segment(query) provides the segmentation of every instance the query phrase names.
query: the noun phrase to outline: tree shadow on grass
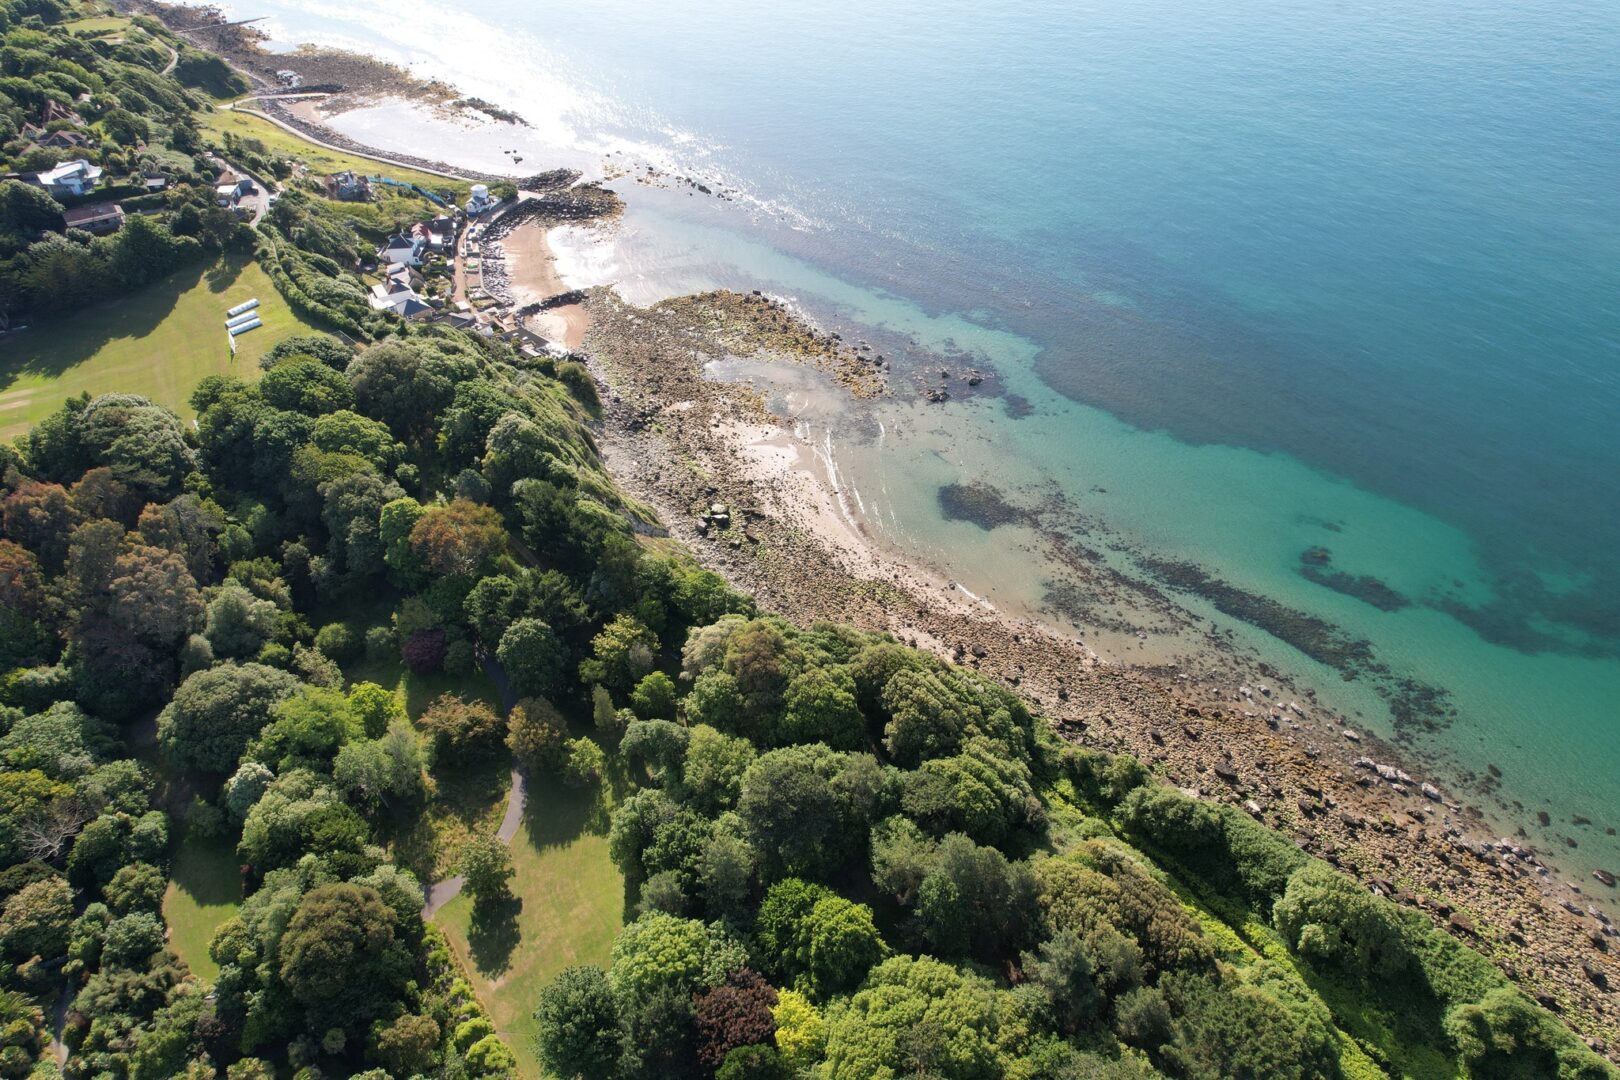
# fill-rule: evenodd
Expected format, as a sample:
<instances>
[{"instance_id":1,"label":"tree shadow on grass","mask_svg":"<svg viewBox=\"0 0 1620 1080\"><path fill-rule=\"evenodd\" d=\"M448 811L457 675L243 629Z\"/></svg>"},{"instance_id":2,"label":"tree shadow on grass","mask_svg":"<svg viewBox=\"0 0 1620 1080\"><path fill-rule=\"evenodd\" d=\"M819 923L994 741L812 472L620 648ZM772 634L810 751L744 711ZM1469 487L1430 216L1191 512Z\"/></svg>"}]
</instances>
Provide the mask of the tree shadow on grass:
<instances>
[{"instance_id":1,"label":"tree shadow on grass","mask_svg":"<svg viewBox=\"0 0 1620 1080\"><path fill-rule=\"evenodd\" d=\"M204 278L210 291L214 293L224 292L233 285L241 273L244 263L236 258L228 256L214 264L206 271Z\"/></svg>"},{"instance_id":2,"label":"tree shadow on grass","mask_svg":"<svg viewBox=\"0 0 1620 1080\"><path fill-rule=\"evenodd\" d=\"M511 968L511 957L521 939L518 923L523 904L522 899L508 893L504 898L475 902L467 933L469 953L479 974L488 979L497 979Z\"/></svg>"},{"instance_id":3,"label":"tree shadow on grass","mask_svg":"<svg viewBox=\"0 0 1620 1080\"><path fill-rule=\"evenodd\" d=\"M585 788L571 786L554 773L543 770L529 776L527 790L528 794L523 826L529 839L536 849L565 846L585 834L605 835L612 820L600 784Z\"/></svg>"},{"instance_id":4,"label":"tree shadow on grass","mask_svg":"<svg viewBox=\"0 0 1620 1080\"><path fill-rule=\"evenodd\" d=\"M0 393L21 377L31 375L52 379L92 358L112 341L150 337L175 308L181 296L207 277L210 291L223 292L240 276L249 258L231 254L209 266L193 264L141 288L102 304L75 312L69 317L41 321L0 348Z\"/></svg>"},{"instance_id":5,"label":"tree shadow on grass","mask_svg":"<svg viewBox=\"0 0 1620 1080\"><path fill-rule=\"evenodd\" d=\"M228 840L198 838L187 830L182 833L183 840L177 845L172 868L172 879L177 888L188 895L200 906L218 906L239 903L243 899L241 875L234 847Z\"/></svg>"}]
</instances>

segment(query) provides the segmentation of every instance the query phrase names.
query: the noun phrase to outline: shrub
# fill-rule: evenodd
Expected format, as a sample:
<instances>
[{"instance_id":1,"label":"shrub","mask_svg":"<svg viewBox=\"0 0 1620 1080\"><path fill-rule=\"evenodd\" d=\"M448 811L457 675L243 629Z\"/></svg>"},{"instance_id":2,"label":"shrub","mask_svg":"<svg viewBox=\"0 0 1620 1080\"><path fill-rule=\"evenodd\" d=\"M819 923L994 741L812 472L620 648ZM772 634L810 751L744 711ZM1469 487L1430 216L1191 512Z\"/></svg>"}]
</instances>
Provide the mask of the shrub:
<instances>
[{"instance_id":1,"label":"shrub","mask_svg":"<svg viewBox=\"0 0 1620 1080\"><path fill-rule=\"evenodd\" d=\"M390 627L376 626L367 630L364 639L365 656L368 662L377 662L392 658L395 654L398 647L395 635Z\"/></svg>"},{"instance_id":2,"label":"shrub","mask_svg":"<svg viewBox=\"0 0 1620 1080\"><path fill-rule=\"evenodd\" d=\"M585 366L575 361L565 361L557 366L557 377L576 399L594 411L601 406L595 383Z\"/></svg>"},{"instance_id":3,"label":"shrub","mask_svg":"<svg viewBox=\"0 0 1620 1080\"><path fill-rule=\"evenodd\" d=\"M445 693L434 701L418 720L431 736L436 754L459 762L485 756L501 743L506 726L489 705L481 701L469 702L452 693Z\"/></svg>"},{"instance_id":4,"label":"shrub","mask_svg":"<svg viewBox=\"0 0 1620 1080\"><path fill-rule=\"evenodd\" d=\"M524 698L516 703L508 713L506 746L525 766L534 769L554 770L562 766L568 755L566 723L554 707L543 698Z\"/></svg>"},{"instance_id":5,"label":"shrub","mask_svg":"<svg viewBox=\"0 0 1620 1080\"><path fill-rule=\"evenodd\" d=\"M320 628L315 637L315 647L326 656L341 663L346 663L356 658L360 651L363 642L354 628L344 623L332 623Z\"/></svg>"},{"instance_id":6,"label":"shrub","mask_svg":"<svg viewBox=\"0 0 1620 1080\"><path fill-rule=\"evenodd\" d=\"M1397 977L1410 967L1413 959L1407 940L1406 919L1395 905L1369 892L1365 887L1322 863L1312 862L1294 873L1274 910L1274 924L1292 949L1316 963L1330 965L1360 979Z\"/></svg>"},{"instance_id":7,"label":"shrub","mask_svg":"<svg viewBox=\"0 0 1620 1080\"><path fill-rule=\"evenodd\" d=\"M1163 785L1145 785L1134 789L1122 801L1115 816L1124 831L1147 846L1170 857L1217 892L1233 898L1266 914L1285 887L1292 873L1307 863L1308 857L1284 836L1259 824L1234 807L1191 799Z\"/></svg>"},{"instance_id":8,"label":"shrub","mask_svg":"<svg viewBox=\"0 0 1620 1080\"><path fill-rule=\"evenodd\" d=\"M564 777L570 783L581 787L594 785L602 780L606 767L606 755L591 739L581 737L570 740L567 744L568 755L564 770Z\"/></svg>"},{"instance_id":9,"label":"shrub","mask_svg":"<svg viewBox=\"0 0 1620 1080\"><path fill-rule=\"evenodd\" d=\"M447 652L447 640L445 632L438 628L426 628L415 631L407 637L401 648L401 659L414 674L427 674L437 670L442 666Z\"/></svg>"},{"instance_id":10,"label":"shrub","mask_svg":"<svg viewBox=\"0 0 1620 1080\"><path fill-rule=\"evenodd\" d=\"M675 717L676 688L669 676L659 670L644 676L633 690L631 696L632 705L637 716L645 720L659 719L672 721Z\"/></svg>"}]
</instances>

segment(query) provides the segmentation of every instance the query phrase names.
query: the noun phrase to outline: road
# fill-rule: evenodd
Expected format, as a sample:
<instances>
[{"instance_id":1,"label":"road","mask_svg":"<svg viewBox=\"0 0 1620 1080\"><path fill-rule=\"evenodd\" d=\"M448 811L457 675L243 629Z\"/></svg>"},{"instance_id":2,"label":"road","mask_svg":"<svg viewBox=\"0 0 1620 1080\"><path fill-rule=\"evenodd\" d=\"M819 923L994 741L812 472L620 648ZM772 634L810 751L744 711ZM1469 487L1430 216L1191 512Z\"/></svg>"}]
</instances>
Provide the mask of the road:
<instances>
[{"instance_id":1,"label":"road","mask_svg":"<svg viewBox=\"0 0 1620 1080\"><path fill-rule=\"evenodd\" d=\"M526 777L515 758L511 764L510 785L505 813L496 835L500 842L509 845L522 823L527 803ZM459 874L428 885L422 915L424 920L431 919L436 912L461 892L465 884L465 877ZM483 663L486 673L497 688L505 711L509 712L518 699L505 674L493 658L486 656Z\"/></svg>"}]
</instances>

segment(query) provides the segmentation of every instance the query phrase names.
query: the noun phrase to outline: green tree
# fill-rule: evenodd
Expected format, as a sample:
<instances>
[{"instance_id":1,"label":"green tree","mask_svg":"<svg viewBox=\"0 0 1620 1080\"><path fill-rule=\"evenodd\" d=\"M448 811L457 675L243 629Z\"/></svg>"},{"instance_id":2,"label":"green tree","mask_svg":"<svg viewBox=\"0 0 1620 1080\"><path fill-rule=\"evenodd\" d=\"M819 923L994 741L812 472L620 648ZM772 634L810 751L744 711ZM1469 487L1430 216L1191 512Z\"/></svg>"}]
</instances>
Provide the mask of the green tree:
<instances>
[{"instance_id":1,"label":"green tree","mask_svg":"<svg viewBox=\"0 0 1620 1080\"><path fill-rule=\"evenodd\" d=\"M134 862L119 869L105 888L104 895L108 904L115 913L126 914L138 911L156 912L161 907L167 880L160 868L148 863Z\"/></svg>"},{"instance_id":2,"label":"green tree","mask_svg":"<svg viewBox=\"0 0 1620 1080\"><path fill-rule=\"evenodd\" d=\"M142 967L152 954L162 948L165 940L165 931L160 916L150 911L138 911L114 920L106 929L102 955L102 967Z\"/></svg>"},{"instance_id":3,"label":"green tree","mask_svg":"<svg viewBox=\"0 0 1620 1080\"><path fill-rule=\"evenodd\" d=\"M942 840L917 891L917 914L934 953L948 957L973 957L990 963L1002 958L1028 942L1039 924L1038 883L1026 862L1011 862L995 848L979 846L962 834L951 834Z\"/></svg>"},{"instance_id":4,"label":"green tree","mask_svg":"<svg viewBox=\"0 0 1620 1080\"><path fill-rule=\"evenodd\" d=\"M361 723L351 710L347 698L337 690L307 686L273 706L274 719L249 746L249 755L281 774L299 767L328 771L341 746L363 735Z\"/></svg>"},{"instance_id":5,"label":"green tree","mask_svg":"<svg viewBox=\"0 0 1620 1080\"><path fill-rule=\"evenodd\" d=\"M1367 891L1361 884L1323 864L1313 861L1293 874L1283 896L1275 905L1273 916L1276 927L1293 949L1314 962L1335 966L1358 978L1394 978L1408 970L1414 962L1404 918L1398 908Z\"/></svg>"},{"instance_id":6,"label":"green tree","mask_svg":"<svg viewBox=\"0 0 1620 1080\"><path fill-rule=\"evenodd\" d=\"M348 691L348 708L360 722L365 735L370 738L379 738L397 722L407 719L404 707L394 692L375 683L369 682L357 682Z\"/></svg>"},{"instance_id":7,"label":"green tree","mask_svg":"<svg viewBox=\"0 0 1620 1080\"><path fill-rule=\"evenodd\" d=\"M718 928L663 913L645 914L623 929L613 947L609 981L622 1007L666 991L688 998L694 992L720 983L730 972L746 965L746 950Z\"/></svg>"},{"instance_id":8,"label":"green tree","mask_svg":"<svg viewBox=\"0 0 1620 1080\"><path fill-rule=\"evenodd\" d=\"M743 738L724 735L708 725L701 724L690 728L681 769L682 783L698 806L710 812L734 806L741 793L742 778L756 757L752 744Z\"/></svg>"},{"instance_id":9,"label":"green tree","mask_svg":"<svg viewBox=\"0 0 1620 1080\"><path fill-rule=\"evenodd\" d=\"M873 882L905 906L913 906L920 885L934 867L937 842L927 836L909 819L898 815L885 819L873 827L871 841Z\"/></svg>"},{"instance_id":10,"label":"green tree","mask_svg":"<svg viewBox=\"0 0 1620 1080\"><path fill-rule=\"evenodd\" d=\"M1546 1011L1539 1009L1515 988L1504 986L1490 991L1480 1002L1457 1005L1447 1013L1443 1024L1470 1076L1518 1080L1555 1076L1565 1080L1605 1080L1613 1075L1613 1068L1570 1036Z\"/></svg>"},{"instance_id":11,"label":"green tree","mask_svg":"<svg viewBox=\"0 0 1620 1080\"><path fill-rule=\"evenodd\" d=\"M260 359L260 366L268 371L287 359L299 356L308 356L319 360L336 371L343 372L355 356L354 351L340 339L324 334L306 334L283 338Z\"/></svg>"},{"instance_id":12,"label":"green tree","mask_svg":"<svg viewBox=\"0 0 1620 1080\"><path fill-rule=\"evenodd\" d=\"M349 742L339 750L333 764L333 780L346 799L363 813L374 818L385 812L403 820L426 803L427 794L421 750L415 734L405 722L399 722L380 738Z\"/></svg>"},{"instance_id":13,"label":"green tree","mask_svg":"<svg viewBox=\"0 0 1620 1080\"><path fill-rule=\"evenodd\" d=\"M316 417L350 408L354 399L353 390L345 377L315 358L292 356L265 372L258 385L260 393L273 407ZM338 449L325 444L317 437L317 445L326 450Z\"/></svg>"},{"instance_id":14,"label":"green tree","mask_svg":"<svg viewBox=\"0 0 1620 1080\"><path fill-rule=\"evenodd\" d=\"M715 1073L715 1080L793 1080L797 1073L779 1051L772 1045L748 1045L736 1047L729 1052Z\"/></svg>"},{"instance_id":15,"label":"green tree","mask_svg":"<svg viewBox=\"0 0 1620 1080\"><path fill-rule=\"evenodd\" d=\"M593 655L580 664L581 681L599 684L621 693L627 693L640 678L650 672L654 664L658 641L649 629L633 616L620 614L592 641Z\"/></svg>"},{"instance_id":16,"label":"green tree","mask_svg":"<svg viewBox=\"0 0 1620 1080\"><path fill-rule=\"evenodd\" d=\"M426 345L396 340L379 343L364 350L349 363L346 370L354 389L358 411L387 424L399 438L410 443L425 435L454 395L457 373L454 366L445 362Z\"/></svg>"},{"instance_id":17,"label":"green tree","mask_svg":"<svg viewBox=\"0 0 1620 1080\"><path fill-rule=\"evenodd\" d=\"M886 744L892 757L903 766L917 766L924 758L946 757L954 752L968 729L983 721L982 711L959 692L953 681L933 672L902 669L890 677L883 691L883 707L891 718L885 728Z\"/></svg>"},{"instance_id":18,"label":"green tree","mask_svg":"<svg viewBox=\"0 0 1620 1080\"><path fill-rule=\"evenodd\" d=\"M298 691L300 682L288 673L256 664L224 663L196 673L184 681L158 719L159 740L167 753L183 767L220 775L234 769L248 743L268 721L273 706Z\"/></svg>"},{"instance_id":19,"label":"green tree","mask_svg":"<svg viewBox=\"0 0 1620 1080\"><path fill-rule=\"evenodd\" d=\"M1041 945L1035 953L1024 952L1021 963L1025 979L1044 996L1062 1034L1074 1036L1094 1020L1104 1001L1093 973L1092 959L1083 938L1071 930L1063 930Z\"/></svg>"},{"instance_id":20,"label":"green tree","mask_svg":"<svg viewBox=\"0 0 1620 1080\"><path fill-rule=\"evenodd\" d=\"M870 968L889 952L873 922L871 909L838 896L827 896L816 902L800 932L807 945L806 973L808 985L816 995L823 997L852 988L861 982Z\"/></svg>"},{"instance_id":21,"label":"green tree","mask_svg":"<svg viewBox=\"0 0 1620 1080\"><path fill-rule=\"evenodd\" d=\"M100 123L110 139L123 146L134 146L150 138L150 126L144 118L124 108L114 108L102 117Z\"/></svg>"},{"instance_id":22,"label":"green tree","mask_svg":"<svg viewBox=\"0 0 1620 1080\"><path fill-rule=\"evenodd\" d=\"M240 659L256 656L275 631L280 610L273 601L258 598L236 579L228 579L219 586L207 604L204 633L217 659Z\"/></svg>"},{"instance_id":23,"label":"green tree","mask_svg":"<svg viewBox=\"0 0 1620 1080\"><path fill-rule=\"evenodd\" d=\"M477 906L482 906L497 901L509 895L509 882L515 873L508 847L495 837L477 833L465 842L459 863L459 868L466 881L465 888Z\"/></svg>"},{"instance_id":24,"label":"green tree","mask_svg":"<svg viewBox=\"0 0 1620 1080\"><path fill-rule=\"evenodd\" d=\"M502 636L497 649L497 658L515 690L521 695L547 697L555 695L562 687L565 651L549 625L539 619L525 618L512 623Z\"/></svg>"},{"instance_id":25,"label":"green tree","mask_svg":"<svg viewBox=\"0 0 1620 1080\"><path fill-rule=\"evenodd\" d=\"M62 228L62 208L41 187L14 180L0 181L0 240L5 246L5 253L9 255L22 248L40 232Z\"/></svg>"},{"instance_id":26,"label":"green tree","mask_svg":"<svg viewBox=\"0 0 1620 1080\"><path fill-rule=\"evenodd\" d=\"M654 671L643 677L634 688L631 695L632 706L639 717L646 720L658 719L675 720L677 694L674 682L662 671Z\"/></svg>"},{"instance_id":27,"label":"green tree","mask_svg":"<svg viewBox=\"0 0 1620 1080\"><path fill-rule=\"evenodd\" d=\"M564 1080L590 1080L611 1075L620 1051L620 1024L617 1004L605 972L594 966L576 966L565 969L542 991L534 1016L537 1026L536 1042L541 1063L548 1072Z\"/></svg>"},{"instance_id":28,"label":"green tree","mask_svg":"<svg viewBox=\"0 0 1620 1080\"><path fill-rule=\"evenodd\" d=\"M871 819L884 795L882 778L876 762L867 755L839 754L818 743L781 748L761 755L744 772L737 810L767 878L797 873L818 877L863 850Z\"/></svg>"},{"instance_id":29,"label":"green tree","mask_svg":"<svg viewBox=\"0 0 1620 1080\"><path fill-rule=\"evenodd\" d=\"M607 761L605 753L590 738L580 737L568 741L564 775L566 780L575 786L586 787L599 783L605 775Z\"/></svg>"},{"instance_id":30,"label":"green tree","mask_svg":"<svg viewBox=\"0 0 1620 1080\"><path fill-rule=\"evenodd\" d=\"M222 792L224 805L235 822L241 823L253 807L268 789L275 777L273 772L262 763L255 761L244 761L226 783Z\"/></svg>"},{"instance_id":31,"label":"green tree","mask_svg":"<svg viewBox=\"0 0 1620 1080\"><path fill-rule=\"evenodd\" d=\"M799 743L822 742L836 749L854 750L865 744L864 721L856 700L856 688L853 678L842 668L815 667L797 675L788 683L784 696L785 711L772 732L772 742L778 745Z\"/></svg>"},{"instance_id":32,"label":"green tree","mask_svg":"<svg viewBox=\"0 0 1620 1080\"><path fill-rule=\"evenodd\" d=\"M433 1017L407 1013L380 1030L376 1037L376 1056L394 1075L407 1077L429 1073L437 1065L441 1035L439 1023Z\"/></svg>"},{"instance_id":33,"label":"green tree","mask_svg":"<svg viewBox=\"0 0 1620 1080\"><path fill-rule=\"evenodd\" d=\"M309 442L326 453L341 453L367 461L378 473L394 473L405 456L405 447L394 440L388 426L344 408L317 417L309 434Z\"/></svg>"},{"instance_id":34,"label":"green tree","mask_svg":"<svg viewBox=\"0 0 1620 1080\"><path fill-rule=\"evenodd\" d=\"M379 540L383 548L385 563L394 580L406 585L415 582L423 572L423 566L410 541L413 529L427 511L415 498L401 497L385 504L380 511Z\"/></svg>"},{"instance_id":35,"label":"green tree","mask_svg":"<svg viewBox=\"0 0 1620 1080\"><path fill-rule=\"evenodd\" d=\"M279 973L293 997L323 1028L336 1024L352 1031L360 1030L399 997L411 967L410 952L396 936L393 915L374 890L348 884L323 885L309 891L299 903L280 941Z\"/></svg>"},{"instance_id":36,"label":"green tree","mask_svg":"<svg viewBox=\"0 0 1620 1080\"><path fill-rule=\"evenodd\" d=\"M48 960L61 955L67 950L69 930L74 920L72 894L67 882L56 876L29 883L9 897L0 911L0 947L12 960L21 961L34 955Z\"/></svg>"},{"instance_id":37,"label":"green tree","mask_svg":"<svg viewBox=\"0 0 1620 1080\"><path fill-rule=\"evenodd\" d=\"M690 730L668 720L638 720L629 723L621 743L621 751L627 758L644 762L661 782L679 775L691 734Z\"/></svg>"},{"instance_id":38,"label":"green tree","mask_svg":"<svg viewBox=\"0 0 1620 1080\"><path fill-rule=\"evenodd\" d=\"M863 1080L876 1076L925 1075L946 1080L990 1080L1001 1075L1001 1062L995 1038L1005 999L986 980L959 971L933 958L901 956L889 959L873 970L866 986L850 998L847 1006L830 1015L827 1025L826 1073L830 1080Z\"/></svg>"}]
</instances>

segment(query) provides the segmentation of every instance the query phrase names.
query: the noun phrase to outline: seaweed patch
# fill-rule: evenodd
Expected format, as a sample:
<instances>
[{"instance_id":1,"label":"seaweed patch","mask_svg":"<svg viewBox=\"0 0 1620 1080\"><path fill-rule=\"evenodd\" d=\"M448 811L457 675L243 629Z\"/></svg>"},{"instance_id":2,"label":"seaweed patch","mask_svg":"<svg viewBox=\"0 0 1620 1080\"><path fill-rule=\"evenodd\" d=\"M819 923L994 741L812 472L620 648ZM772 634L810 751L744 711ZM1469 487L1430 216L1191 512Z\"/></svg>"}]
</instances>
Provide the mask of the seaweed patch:
<instances>
[{"instance_id":1,"label":"seaweed patch","mask_svg":"<svg viewBox=\"0 0 1620 1080\"><path fill-rule=\"evenodd\" d=\"M1379 579L1369 575L1354 575L1331 567L1331 551L1317 546L1300 554L1300 572L1306 579L1340 593L1362 601L1382 611L1389 612L1397 611L1412 605L1409 599Z\"/></svg>"},{"instance_id":2,"label":"seaweed patch","mask_svg":"<svg viewBox=\"0 0 1620 1080\"><path fill-rule=\"evenodd\" d=\"M1204 597L1223 613L1261 629L1310 657L1335 669L1348 679L1377 669L1370 642L1347 636L1332 624L1318 617L1299 611L1270 598L1244 590L1211 575L1192 563L1143 556L1142 561L1146 569L1168 585Z\"/></svg>"},{"instance_id":3,"label":"seaweed patch","mask_svg":"<svg viewBox=\"0 0 1620 1080\"><path fill-rule=\"evenodd\" d=\"M999 489L980 480L964 484L958 483L941 486L936 494L944 520L968 521L986 531L1004 525L1029 523L1031 515L1008 501Z\"/></svg>"}]
</instances>

